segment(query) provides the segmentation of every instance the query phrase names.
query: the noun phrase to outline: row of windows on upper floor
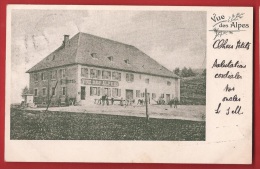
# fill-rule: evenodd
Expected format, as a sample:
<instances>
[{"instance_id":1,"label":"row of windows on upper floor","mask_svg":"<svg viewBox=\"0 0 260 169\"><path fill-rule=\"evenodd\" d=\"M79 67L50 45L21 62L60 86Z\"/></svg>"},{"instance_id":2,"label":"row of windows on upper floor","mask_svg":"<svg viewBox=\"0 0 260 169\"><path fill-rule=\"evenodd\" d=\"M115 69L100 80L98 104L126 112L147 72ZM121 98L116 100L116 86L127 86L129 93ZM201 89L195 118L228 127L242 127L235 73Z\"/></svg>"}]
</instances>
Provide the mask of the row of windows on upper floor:
<instances>
[{"instance_id":1,"label":"row of windows on upper floor","mask_svg":"<svg viewBox=\"0 0 260 169\"><path fill-rule=\"evenodd\" d=\"M114 80L121 81L121 73L116 71L111 71L94 69L90 69L90 74L88 68L81 68L81 77L96 79L101 79L101 78L105 80ZM47 80L48 76L48 72L46 71L44 72L38 73L34 73L33 76L34 82L38 82L39 80L39 74L42 81ZM66 69L62 68L64 69L59 69L59 76L61 79L65 79L67 77L67 73ZM57 79L58 75L58 70L53 70L51 71L50 72L50 79L55 80ZM129 82L133 82L134 80L134 74L132 73L126 73L126 81ZM145 78L145 83L149 84L150 82L149 78ZM172 82L168 81L167 81L167 85L170 86ZM139 79L141 79L141 75L139 75Z\"/></svg>"}]
</instances>

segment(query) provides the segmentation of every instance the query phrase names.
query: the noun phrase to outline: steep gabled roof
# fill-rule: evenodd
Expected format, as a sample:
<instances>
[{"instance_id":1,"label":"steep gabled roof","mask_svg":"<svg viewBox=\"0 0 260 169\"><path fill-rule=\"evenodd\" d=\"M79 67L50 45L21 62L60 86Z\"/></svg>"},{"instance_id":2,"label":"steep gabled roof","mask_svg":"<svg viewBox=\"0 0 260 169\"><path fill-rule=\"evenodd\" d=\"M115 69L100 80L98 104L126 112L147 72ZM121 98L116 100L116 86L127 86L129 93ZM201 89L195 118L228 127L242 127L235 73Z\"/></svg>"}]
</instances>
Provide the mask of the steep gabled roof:
<instances>
[{"instance_id":1,"label":"steep gabled roof","mask_svg":"<svg viewBox=\"0 0 260 169\"><path fill-rule=\"evenodd\" d=\"M29 73L45 69L57 67L65 65L74 64L79 64L120 70L134 72L156 75L163 76L178 78L178 76L161 65L153 59L135 47L130 45L125 44L111 40L92 35L85 33L80 32L73 37L69 41L69 45L65 46L63 45L56 50L41 61L37 64L27 71ZM113 58L111 61L108 57ZM95 53L95 57L91 56ZM128 59L129 63L126 62ZM52 58L55 57L55 59Z\"/></svg>"}]
</instances>

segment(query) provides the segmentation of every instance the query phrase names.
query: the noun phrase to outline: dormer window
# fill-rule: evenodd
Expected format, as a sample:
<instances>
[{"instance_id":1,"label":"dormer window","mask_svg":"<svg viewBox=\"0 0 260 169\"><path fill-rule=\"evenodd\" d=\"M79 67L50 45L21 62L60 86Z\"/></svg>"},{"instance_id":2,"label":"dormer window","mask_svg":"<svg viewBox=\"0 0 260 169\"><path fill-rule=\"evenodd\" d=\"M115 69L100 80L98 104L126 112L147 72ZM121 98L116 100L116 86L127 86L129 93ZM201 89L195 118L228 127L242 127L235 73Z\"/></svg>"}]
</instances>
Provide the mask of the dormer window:
<instances>
[{"instance_id":1,"label":"dormer window","mask_svg":"<svg viewBox=\"0 0 260 169\"><path fill-rule=\"evenodd\" d=\"M124 60L126 64L130 64L129 59L125 59L127 60Z\"/></svg>"},{"instance_id":2,"label":"dormer window","mask_svg":"<svg viewBox=\"0 0 260 169\"><path fill-rule=\"evenodd\" d=\"M113 61L113 56L109 56L108 59L111 61Z\"/></svg>"},{"instance_id":3,"label":"dormer window","mask_svg":"<svg viewBox=\"0 0 260 169\"><path fill-rule=\"evenodd\" d=\"M92 58L98 59L97 58L97 53L91 53Z\"/></svg>"},{"instance_id":4,"label":"dormer window","mask_svg":"<svg viewBox=\"0 0 260 169\"><path fill-rule=\"evenodd\" d=\"M55 60L55 56L54 54L52 60Z\"/></svg>"}]
</instances>

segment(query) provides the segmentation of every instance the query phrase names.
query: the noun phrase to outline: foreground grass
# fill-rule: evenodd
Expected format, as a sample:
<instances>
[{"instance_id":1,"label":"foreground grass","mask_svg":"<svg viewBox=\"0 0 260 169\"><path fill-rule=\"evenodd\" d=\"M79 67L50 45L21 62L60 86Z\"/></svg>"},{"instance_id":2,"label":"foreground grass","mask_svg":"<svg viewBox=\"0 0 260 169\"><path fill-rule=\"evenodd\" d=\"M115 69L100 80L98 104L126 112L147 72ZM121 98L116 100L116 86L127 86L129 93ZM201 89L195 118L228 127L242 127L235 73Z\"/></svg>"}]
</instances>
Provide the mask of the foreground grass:
<instances>
[{"instance_id":1,"label":"foreground grass","mask_svg":"<svg viewBox=\"0 0 260 169\"><path fill-rule=\"evenodd\" d=\"M11 139L16 140L171 140L180 141L184 140L188 141L197 140L205 140L205 122L165 119L150 119L148 123L146 123L146 119L141 117L120 116L82 113L60 112L40 112L15 109L11 109Z\"/></svg>"}]
</instances>

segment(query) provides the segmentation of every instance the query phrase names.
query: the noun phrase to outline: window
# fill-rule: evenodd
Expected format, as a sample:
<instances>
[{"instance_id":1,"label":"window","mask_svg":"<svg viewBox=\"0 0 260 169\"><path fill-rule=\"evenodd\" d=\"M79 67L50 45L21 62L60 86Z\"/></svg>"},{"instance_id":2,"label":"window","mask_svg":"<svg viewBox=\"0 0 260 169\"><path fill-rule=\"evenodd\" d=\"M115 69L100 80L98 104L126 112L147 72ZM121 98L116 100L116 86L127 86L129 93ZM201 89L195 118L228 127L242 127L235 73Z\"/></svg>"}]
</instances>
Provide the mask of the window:
<instances>
[{"instance_id":1,"label":"window","mask_svg":"<svg viewBox=\"0 0 260 169\"><path fill-rule=\"evenodd\" d=\"M66 69L60 69L60 75L61 79L67 78L66 77Z\"/></svg>"},{"instance_id":2,"label":"window","mask_svg":"<svg viewBox=\"0 0 260 169\"><path fill-rule=\"evenodd\" d=\"M140 96L140 90L136 90L136 97L139 98Z\"/></svg>"},{"instance_id":3,"label":"window","mask_svg":"<svg viewBox=\"0 0 260 169\"><path fill-rule=\"evenodd\" d=\"M108 96L109 97L111 97L111 88L104 88L104 94Z\"/></svg>"},{"instance_id":4,"label":"window","mask_svg":"<svg viewBox=\"0 0 260 169\"><path fill-rule=\"evenodd\" d=\"M156 98L156 94L154 93L152 93L152 99L155 99Z\"/></svg>"},{"instance_id":5,"label":"window","mask_svg":"<svg viewBox=\"0 0 260 169\"><path fill-rule=\"evenodd\" d=\"M112 91L112 96L115 97L120 97L121 95L121 89L115 88L113 88Z\"/></svg>"},{"instance_id":6,"label":"window","mask_svg":"<svg viewBox=\"0 0 260 169\"><path fill-rule=\"evenodd\" d=\"M55 60L55 56L54 54L52 60Z\"/></svg>"},{"instance_id":7,"label":"window","mask_svg":"<svg viewBox=\"0 0 260 169\"><path fill-rule=\"evenodd\" d=\"M167 85L170 86L171 84L171 82L169 81L167 81Z\"/></svg>"},{"instance_id":8,"label":"window","mask_svg":"<svg viewBox=\"0 0 260 169\"><path fill-rule=\"evenodd\" d=\"M46 88L43 88L42 91L43 96L46 96Z\"/></svg>"},{"instance_id":9,"label":"window","mask_svg":"<svg viewBox=\"0 0 260 169\"><path fill-rule=\"evenodd\" d=\"M161 94L161 98L164 98L164 94Z\"/></svg>"},{"instance_id":10,"label":"window","mask_svg":"<svg viewBox=\"0 0 260 169\"><path fill-rule=\"evenodd\" d=\"M38 82L38 73L35 73L33 76L34 81L37 82Z\"/></svg>"},{"instance_id":11,"label":"window","mask_svg":"<svg viewBox=\"0 0 260 169\"><path fill-rule=\"evenodd\" d=\"M101 88L99 87L90 87L90 95L93 96L95 95L100 96L100 92Z\"/></svg>"},{"instance_id":12,"label":"window","mask_svg":"<svg viewBox=\"0 0 260 169\"><path fill-rule=\"evenodd\" d=\"M38 96L38 89L34 89L34 96Z\"/></svg>"},{"instance_id":13,"label":"window","mask_svg":"<svg viewBox=\"0 0 260 169\"><path fill-rule=\"evenodd\" d=\"M126 81L129 82L133 82L134 80L134 74L126 73Z\"/></svg>"},{"instance_id":14,"label":"window","mask_svg":"<svg viewBox=\"0 0 260 169\"><path fill-rule=\"evenodd\" d=\"M90 78L95 78L100 79L101 75L101 71L100 70L92 69L90 71Z\"/></svg>"},{"instance_id":15,"label":"window","mask_svg":"<svg viewBox=\"0 0 260 169\"><path fill-rule=\"evenodd\" d=\"M95 59L97 59L97 53L91 53L91 57Z\"/></svg>"},{"instance_id":16,"label":"window","mask_svg":"<svg viewBox=\"0 0 260 169\"><path fill-rule=\"evenodd\" d=\"M102 73L102 79L111 79L111 73L112 72L108 71L103 70Z\"/></svg>"},{"instance_id":17,"label":"window","mask_svg":"<svg viewBox=\"0 0 260 169\"><path fill-rule=\"evenodd\" d=\"M57 79L57 70L53 70L52 72L51 70L51 79Z\"/></svg>"},{"instance_id":18,"label":"window","mask_svg":"<svg viewBox=\"0 0 260 169\"><path fill-rule=\"evenodd\" d=\"M55 87L52 87L52 95L55 96L56 94Z\"/></svg>"},{"instance_id":19,"label":"window","mask_svg":"<svg viewBox=\"0 0 260 169\"><path fill-rule=\"evenodd\" d=\"M81 77L89 78L88 77L88 68L81 68Z\"/></svg>"},{"instance_id":20,"label":"window","mask_svg":"<svg viewBox=\"0 0 260 169\"><path fill-rule=\"evenodd\" d=\"M145 79L145 83L149 84L149 79L147 79L149 78Z\"/></svg>"},{"instance_id":21,"label":"window","mask_svg":"<svg viewBox=\"0 0 260 169\"><path fill-rule=\"evenodd\" d=\"M112 75L112 79L115 80L121 81L121 73L117 72L113 72Z\"/></svg>"},{"instance_id":22,"label":"window","mask_svg":"<svg viewBox=\"0 0 260 169\"><path fill-rule=\"evenodd\" d=\"M145 95L144 91L142 94L141 92L141 97L144 97Z\"/></svg>"},{"instance_id":23,"label":"window","mask_svg":"<svg viewBox=\"0 0 260 169\"><path fill-rule=\"evenodd\" d=\"M47 79L47 73L46 72L42 72L41 75L41 80L43 80L43 81Z\"/></svg>"},{"instance_id":24,"label":"window","mask_svg":"<svg viewBox=\"0 0 260 169\"><path fill-rule=\"evenodd\" d=\"M124 60L126 64L130 64L129 59L125 59L127 60Z\"/></svg>"},{"instance_id":25,"label":"window","mask_svg":"<svg viewBox=\"0 0 260 169\"><path fill-rule=\"evenodd\" d=\"M111 61L113 61L113 56L109 56L108 59Z\"/></svg>"},{"instance_id":26,"label":"window","mask_svg":"<svg viewBox=\"0 0 260 169\"><path fill-rule=\"evenodd\" d=\"M62 95L66 95L66 87L62 87Z\"/></svg>"}]
</instances>

